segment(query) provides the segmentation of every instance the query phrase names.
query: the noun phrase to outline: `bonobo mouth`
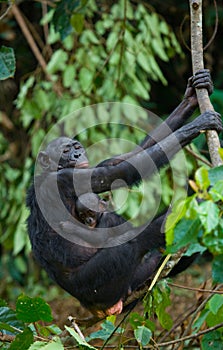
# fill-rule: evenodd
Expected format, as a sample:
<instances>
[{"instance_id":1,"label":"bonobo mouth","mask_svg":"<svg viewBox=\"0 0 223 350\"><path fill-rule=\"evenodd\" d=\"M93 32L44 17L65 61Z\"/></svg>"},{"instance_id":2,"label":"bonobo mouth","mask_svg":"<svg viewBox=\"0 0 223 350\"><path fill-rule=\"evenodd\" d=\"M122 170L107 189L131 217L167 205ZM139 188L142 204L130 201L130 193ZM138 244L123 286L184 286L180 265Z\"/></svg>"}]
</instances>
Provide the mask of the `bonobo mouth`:
<instances>
[{"instance_id":1,"label":"bonobo mouth","mask_svg":"<svg viewBox=\"0 0 223 350\"><path fill-rule=\"evenodd\" d=\"M84 169L89 167L89 162L85 161L87 162L84 162L74 166L76 168L80 169Z\"/></svg>"},{"instance_id":2,"label":"bonobo mouth","mask_svg":"<svg viewBox=\"0 0 223 350\"><path fill-rule=\"evenodd\" d=\"M65 166L60 165L58 166L58 170L66 169L67 168L71 168L84 169L89 167L89 162L85 161L87 162L83 162L79 164L78 164L74 161L72 162L71 160L68 165L67 163Z\"/></svg>"},{"instance_id":3,"label":"bonobo mouth","mask_svg":"<svg viewBox=\"0 0 223 350\"><path fill-rule=\"evenodd\" d=\"M77 163L76 161L69 161L69 164L65 167L70 168L74 168L81 169L88 168L89 166L89 162L85 161L78 164Z\"/></svg>"}]
</instances>

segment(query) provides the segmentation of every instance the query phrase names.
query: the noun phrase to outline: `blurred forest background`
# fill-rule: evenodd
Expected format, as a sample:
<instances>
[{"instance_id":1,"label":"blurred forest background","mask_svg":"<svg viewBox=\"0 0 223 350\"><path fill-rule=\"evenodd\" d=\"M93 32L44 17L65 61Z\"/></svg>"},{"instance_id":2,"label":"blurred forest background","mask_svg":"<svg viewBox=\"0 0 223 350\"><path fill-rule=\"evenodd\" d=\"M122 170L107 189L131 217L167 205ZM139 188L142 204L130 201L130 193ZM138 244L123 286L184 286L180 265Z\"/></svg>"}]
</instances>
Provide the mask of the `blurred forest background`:
<instances>
[{"instance_id":1,"label":"blurred forest background","mask_svg":"<svg viewBox=\"0 0 223 350\"><path fill-rule=\"evenodd\" d=\"M85 316L85 311L80 308L78 303L50 281L44 272L33 261L26 228L27 209L25 204L26 192L32 180L36 158L40 145L50 128L68 114L82 107L103 102L122 102L138 105L150 110L164 119L176 106L182 100L188 77L192 75L190 43L189 1L166 0L134 1L121 0L113 2L64 0L60 1L36 0L37 1L0 2L0 32L1 44L14 49L16 61L15 77L0 81L0 278L0 297L14 306L19 295L24 293L31 297L42 296L52 307L55 322L62 326L71 310L80 317ZM214 3L204 0L203 7L204 46L212 39L204 53L205 67L210 69L215 87L214 93L211 97L215 110L223 115L223 6L222 1L217 1L217 16ZM185 152L189 175L192 180L196 171L202 164L206 166L209 159L205 138L202 134ZM196 266L178 277L182 283L198 286L205 282L210 273L210 267L203 260L203 266L207 266L207 270ZM105 125L89 129L79 138L86 148L105 137L111 137L111 130ZM162 171L163 181L160 209L168 206L173 195L171 172L167 168ZM112 136L116 138L125 138L137 144L144 135L135 132L131 127L112 130ZM129 200L120 212L127 217L133 217L143 193L139 192L130 194ZM111 117L104 112L104 120L99 120L96 112L81 119L76 115L74 123L83 128L87 128L90 123L109 122ZM177 314L182 314L188 306L187 295L178 293L175 297L178 304L182 303ZM141 122L139 117L123 112L116 115L124 114L127 122L136 126ZM151 204L156 185L151 181L146 194ZM119 202L122 196L121 192L114 195L114 202ZM106 158L102 148L97 156L99 160ZM219 220L218 232L222 237L223 225ZM194 152L207 160L204 163L194 156ZM117 154L121 150L113 144L112 153ZM215 28L218 14L217 34L212 38ZM216 252L213 248L210 252L222 255L223 251ZM148 214L148 207L140 215ZM95 164L94 155L90 161ZM175 163L176 171L180 170Z\"/></svg>"}]
</instances>

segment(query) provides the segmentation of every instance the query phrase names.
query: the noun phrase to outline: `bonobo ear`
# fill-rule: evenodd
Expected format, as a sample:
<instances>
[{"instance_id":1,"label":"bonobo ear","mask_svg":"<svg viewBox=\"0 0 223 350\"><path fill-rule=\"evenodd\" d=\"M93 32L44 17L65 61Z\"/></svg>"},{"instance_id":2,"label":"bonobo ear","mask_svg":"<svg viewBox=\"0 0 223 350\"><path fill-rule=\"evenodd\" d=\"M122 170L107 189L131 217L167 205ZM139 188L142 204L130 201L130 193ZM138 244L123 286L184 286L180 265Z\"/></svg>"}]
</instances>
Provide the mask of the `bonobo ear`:
<instances>
[{"instance_id":1,"label":"bonobo ear","mask_svg":"<svg viewBox=\"0 0 223 350\"><path fill-rule=\"evenodd\" d=\"M50 168L50 164L51 162L49 157L47 153L43 151L41 151L38 156L38 161L43 169L45 170L49 170Z\"/></svg>"}]
</instances>

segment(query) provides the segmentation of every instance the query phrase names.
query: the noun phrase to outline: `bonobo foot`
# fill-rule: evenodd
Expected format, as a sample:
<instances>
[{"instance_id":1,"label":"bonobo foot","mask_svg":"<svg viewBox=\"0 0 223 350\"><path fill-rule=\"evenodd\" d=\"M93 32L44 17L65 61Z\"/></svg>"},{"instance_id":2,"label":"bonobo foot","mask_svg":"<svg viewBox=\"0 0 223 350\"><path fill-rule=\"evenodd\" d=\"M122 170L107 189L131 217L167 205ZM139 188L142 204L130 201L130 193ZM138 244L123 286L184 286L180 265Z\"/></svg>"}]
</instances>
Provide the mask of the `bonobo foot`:
<instances>
[{"instance_id":1,"label":"bonobo foot","mask_svg":"<svg viewBox=\"0 0 223 350\"><path fill-rule=\"evenodd\" d=\"M121 313L123 309L123 301L120 299L118 302L111 307L105 310L98 310L93 312L93 314L99 318L103 318L112 315L117 315Z\"/></svg>"}]
</instances>

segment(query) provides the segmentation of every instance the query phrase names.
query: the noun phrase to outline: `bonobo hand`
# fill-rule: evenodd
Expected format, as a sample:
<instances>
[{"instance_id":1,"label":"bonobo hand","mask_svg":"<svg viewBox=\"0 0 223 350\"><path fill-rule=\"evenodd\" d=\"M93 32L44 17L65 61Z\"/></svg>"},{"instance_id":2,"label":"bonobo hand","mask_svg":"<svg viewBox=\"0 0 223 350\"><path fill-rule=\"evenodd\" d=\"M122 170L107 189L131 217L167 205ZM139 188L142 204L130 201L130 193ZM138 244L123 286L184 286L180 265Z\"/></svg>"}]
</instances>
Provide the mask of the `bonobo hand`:
<instances>
[{"instance_id":1,"label":"bonobo hand","mask_svg":"<svg viewBox=\"0 0 223 350\"><path fill-rule=\"evenodd\" d=\"M213 91L213 83L211 79L210 72L208 69L204 69L197 71L193 76L188 79L188 83L184 97L186 99L190 98L194 98L194 102L197 103L195 88L204 88L208 90L209 95L211 95Z\"/></svg>"},{"instance_id":2,"label":"bonobo hand","mask_svg":"<svg viewBox=\"0 0 223 350\"><path fill-rule=\"evenodd\" d=\"M205 130L216 130L218 133L222 131L223 128L222 125L221 115L218 113L214 111L207 111L203 113L198 117L195 120L200 129L200 131Z\"/></svg>"}]
</instances>

